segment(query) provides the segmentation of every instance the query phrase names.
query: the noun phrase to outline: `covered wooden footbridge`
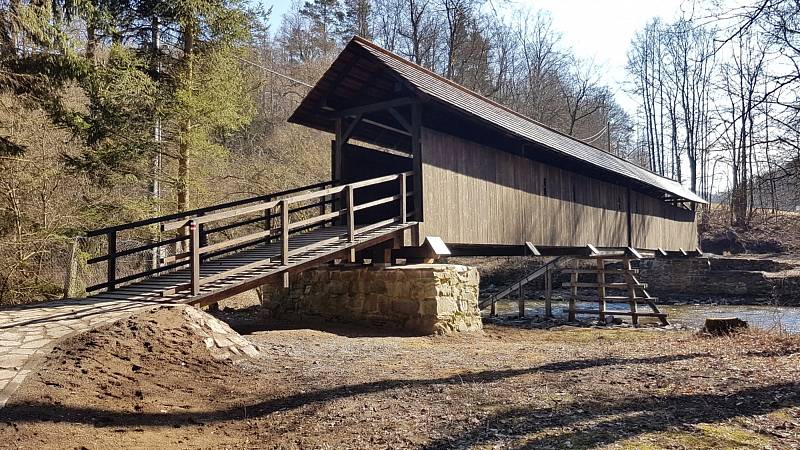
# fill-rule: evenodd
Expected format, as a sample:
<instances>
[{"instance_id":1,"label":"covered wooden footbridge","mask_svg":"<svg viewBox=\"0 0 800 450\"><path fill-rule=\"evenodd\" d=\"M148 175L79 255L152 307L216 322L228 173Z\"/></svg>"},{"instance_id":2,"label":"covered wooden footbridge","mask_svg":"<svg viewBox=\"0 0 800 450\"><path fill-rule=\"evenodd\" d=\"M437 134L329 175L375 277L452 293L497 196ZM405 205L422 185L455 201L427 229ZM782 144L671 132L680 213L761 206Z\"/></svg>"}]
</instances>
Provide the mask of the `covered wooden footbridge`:
<instances>
[{"instance_id":1,"label":"covered wooden footbridge","mask_svg":"<svg viewBox=\"0 0 800 450\"><path fill-rule=\"evenodd\" d=\"M465 256L512 255L599 256L685 253L698 247L695 205L705 201L674 180L668 179L553 130L360 38L354 37L290 117L290 122L331 133L331 181L267 195L93 231L87 235L106 242L92 247L100 253L87 262L103 269L104 277L86 289L101 298L150 298L207 305L268 282L287 279L287 274L334 261L390 263L400 258L413 261L445 254ZM144 233L153 237L144 243L125 237Z\"/></svg>"}]
</instances>

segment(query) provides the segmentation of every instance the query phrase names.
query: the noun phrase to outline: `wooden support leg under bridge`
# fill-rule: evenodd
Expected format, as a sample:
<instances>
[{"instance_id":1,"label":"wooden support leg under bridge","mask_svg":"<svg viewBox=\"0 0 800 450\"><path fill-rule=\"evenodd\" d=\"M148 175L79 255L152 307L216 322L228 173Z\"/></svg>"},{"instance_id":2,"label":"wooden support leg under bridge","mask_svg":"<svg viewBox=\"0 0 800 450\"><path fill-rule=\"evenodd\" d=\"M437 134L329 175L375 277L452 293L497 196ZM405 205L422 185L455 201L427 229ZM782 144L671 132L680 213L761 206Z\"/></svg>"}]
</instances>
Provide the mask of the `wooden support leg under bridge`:
<instances>
[{"instance_id":1,"label":"wooden support leg under bridge","mask_svg":"<svg viewBox=\"0 0 800 450\"><path fill-rule=\"evenodd\" d=\"M664 325L668 325L667 314L660 311L655 303L656 298L650 296L646 289L647 285L639 281L636 276L639 270L631 268L631 259L641 259L640 255L634 249L628 249L624 251L602 253L586 258L594 262L595 268L573 268L564 270L571 275L570 281L561 285L570 289L569 312L569 320L574 322L576 314L596 314L600 322L605 322L607 315L618 316L630 316L632 325L639 325L639 317L656 317ZM576 304L578 300L598 303L598 309L577 309ZM607 309L607 302L620 303L627 303L628 311ZM592 288L597 290L597 297L580 295L578 289ZM579 282L579 274L595 275L595 282ZM609 261L615 261L621 264L621 268L608 268L605 264ZM647 312L639 311L639 304L647 305L651 311ZM608 290L620 291L624 295L608 295Z\"/></svg>"},{"instance_id":2,"label":"wooden support leg under bridge","mask_svg":"<svg viewBox=\"0 0 800 450\"><path fill-rule=\"evenodd\" d=\"M305 270L340 258L351 259L356 252L390 241L402 243L405 230L415 226L415 211L408 211L407 205L413 202L414 191L408 189L407 182L414 174L408 172L340 185L325 183L168 216L151 219L89 232L86 237L106 237L108 253L87 260L89 264L105 264L105 281L88 287L87 292L103 291L91 296L97 298L141 300L208 305L275 280L288 281L288 274ZM174 249L178 243L180 251L161 259L158 267L143 270L136 263L154 249L165 250ZM124 249L118 244L137 236L151 235L153 226L158 226L160 238L152 242ZM383 217L365 223L357 221L359 212L369 208L379 208ZM371 190L380 187L374 194L392 191L391 195L368 195L370 201L358 202L354 192ZM132 269L123 267L133 259Z\"/></svg>"},{"instance_id":3,"label":"wooden support leg under bridge","mask_svg":"<svg viewBox=\"0 0 800 450\"><path fill-rule=\"evenodd\" d=\"M490 306L490 316L496 316L496 302L501 299L505 298L515 290L519 292L518 299L519 317L524 317L525 313L525 303L521 293L522 287L544 276L545 278L545 288L546 294L545 313L547 317L551 316L552 275L555 273L559 265L569 258L566 256L556 256L543 265L505 289L483 300L479 304L479 308L483 310L486 306Z\"/></svg>"},{"instance_id":4,"label":"wooden support leg under bridge","mask_svg":"<svg viewBox=\"0 0 800 450\"><path fill-rule=\"evenodd\" d=\"M515 291L519 292L524 285L544 276L545 280L545 317L552 317L552 275L559 272L570 275L570 281L560 285L569 289L568 306L568 321L575 321L577 314L594 314L602 322L606 321L607 316L630 316L632 325L638 325L640 317L656 317L664 325L668 325L667 314L661 312L655 303L656 299L647 292L647 285L637 279L638 270L632 267L631 261L644 258L637 250L630 248L619 248L600 250L590 245L583 247L537 247L537 256L550 255L559 255L503 290L479 302L480 309L491 306L490 315L494 316L496 312L495 304L499 300L508 296ZM578 309L577 301L597 302L597 309ZM608 302L628 304L628 310L610 310L606 307ZM597 297L579 294L579 289L591 288L597 290ZM523 296L519 295L519 318L524 317L525 303ZM595 280L591 282L581 281L580 275L594 275ZM606 267L608 262L617 262L620 267L614 268ZM650 311L640 311L639 304L649 307ZM569 259L572 263L570 268L561 268ZM592 262L583 267L578 263L582 260Z\"/></svg>"}]
</instances>

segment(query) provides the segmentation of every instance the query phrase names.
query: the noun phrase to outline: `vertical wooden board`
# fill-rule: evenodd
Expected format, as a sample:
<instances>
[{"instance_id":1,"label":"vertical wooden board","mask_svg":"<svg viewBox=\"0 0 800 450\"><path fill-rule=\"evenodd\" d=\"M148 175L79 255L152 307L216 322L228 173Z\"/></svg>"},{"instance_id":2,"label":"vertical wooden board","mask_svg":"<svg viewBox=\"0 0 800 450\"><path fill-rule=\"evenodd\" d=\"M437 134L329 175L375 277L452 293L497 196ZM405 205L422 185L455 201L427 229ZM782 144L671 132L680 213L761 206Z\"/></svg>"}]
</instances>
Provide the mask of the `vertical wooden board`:
<instances>
[{"instance_id":1,"label":"vertical wooden board","mask_svg":"<svg viewBox=\"0 0 800 450\"><path fill-rule=\"evenodd\" d=\"M425 129L423 133L424 158L423 183L426 222L424 226L425 234L440 235L446 242L518 244L528 240L541 245L580 245L591 243L603 246L622 246L627 244L627 220L624 208L620 208L620 197L626 193L625 188L514 155L431 130ZM632 230L636 247L694 248L694 216L687 219L662 201L636 192L633 199ZM546 178L548 194L542 192Z\"/></svg>"}]
</instances>

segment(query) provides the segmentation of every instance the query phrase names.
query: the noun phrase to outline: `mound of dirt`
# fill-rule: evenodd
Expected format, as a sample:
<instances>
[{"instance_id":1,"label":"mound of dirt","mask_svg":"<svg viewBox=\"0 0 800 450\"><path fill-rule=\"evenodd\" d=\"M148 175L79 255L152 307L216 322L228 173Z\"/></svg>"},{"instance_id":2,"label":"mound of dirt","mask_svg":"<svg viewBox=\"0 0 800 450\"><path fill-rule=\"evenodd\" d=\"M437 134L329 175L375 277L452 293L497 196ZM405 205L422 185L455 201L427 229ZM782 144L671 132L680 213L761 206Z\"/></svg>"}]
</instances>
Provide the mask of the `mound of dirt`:
<instances>
[{"instance_id":1,"label":"mound of dirt","mask_svg":"<svg viewBox=\"0 0 800 450\"><path fill-rule=\"evenodd\" d=\"M91 421L98 425L114 421L95 412L112 409L136 413L161 413L192 410L203 406L191 398L197 389L197 383L229 377L235 370L234 364L259 355L259 349L230 328L227 324L191 306L168 306L147 311L103 327L98 328L62 341L54 349L38 372L27 380L27 387L35 386L39 402L75 406L93 412ZM91 393L81 398L80 406L74 404L76 392ZM32 400L22 390L19 401ZM174 401L165 405L164 398L170 398Z\"/></svg>"}]
</instances>

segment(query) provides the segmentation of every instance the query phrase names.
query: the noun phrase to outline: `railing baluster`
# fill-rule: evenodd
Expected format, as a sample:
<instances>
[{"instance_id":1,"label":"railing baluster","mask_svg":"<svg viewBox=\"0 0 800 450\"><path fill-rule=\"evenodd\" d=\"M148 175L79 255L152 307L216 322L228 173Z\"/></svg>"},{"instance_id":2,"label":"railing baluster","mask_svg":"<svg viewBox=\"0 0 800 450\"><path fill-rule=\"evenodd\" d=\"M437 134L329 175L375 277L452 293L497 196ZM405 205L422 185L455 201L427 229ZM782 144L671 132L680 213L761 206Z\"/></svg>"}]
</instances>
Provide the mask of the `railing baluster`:
<instances>
[{"instance_id":1,"label":"railing baluster","mask_svg":"<svg viewBox=\"0 0 800 450\"><path fill-rule=\"evenodd\" d=\"M406 173L400 173L400 209L401 223L407 223L407 177Z\"/></svg>"},{"instance_id":2,"label":"railing baluster","mask_svg":"<svg viewBox=\"0 0 800 450\"><path fill-rule=\"evenodd\" d=\"M114 290L116 286L116 282L117 242L117 232L114 230L107 232L108 252L109 257L107 265L107 290Z\"/></svg>"},{"instance_id":3,"label":"railing baluster","mask_svg":"<svg viewBox=\"0 0 800 450\"><path fill-rule=\"evenodd\" d=\"M281 244L282 248L281 253L281 264L284 266L288 266L289 262L289 204L288 200L284 199L280 201L281 215Z\"/></svg>"},{"instance_id":4,"label":"railing baluster","mask_svg":"<svg viewBox=\"0 0 800 450\"><path fill-rule=\"evenodd\" d=\"M207 241L206 224L202 223L200 224L199 225L199 247L203 247L207 246ZM202 213L198 215L201 216L205 215L205 213Z\"/></svg>"},{"instance_id":5,"label":"railing baluster","mask_svg":"<svg viewBox=\"0 0 800 450\"><path fill-rule=\"evenodd\" d=\"M200 245L200 236L198 224L192 220L189 225L190 237L190 263L191 279L190 283L192 295L198 295L200 291L200 251L199 253Z\"/></svg>"},{"instance_id":6,"label":"railing baluster","mask_svg":"<svg viewBox=\"0 0 800 450\"><path fill-rule=\"evenodd\" d=\"M268 208L264 210L264 220L265 218L264 227L265 231L271 230L273 225L272 208ZM266 242L269 243L273 240L271 235L266 237ZM267 197L266 200L268 203L274 199L271 197Z\"/></svg>"},{"instance_id":7,"label":"railing baluster","mask_svg":"<svg viewBox=\"0 0 800 450\"><path fill-rule=\"evenodd\" d=\"M347 216L348 238L349 242L353 242L355 237L354 205L353 193L353 189L352 185L347 185L345 189L346 199L347 212Z\"/></svg>"}]
</instances>

